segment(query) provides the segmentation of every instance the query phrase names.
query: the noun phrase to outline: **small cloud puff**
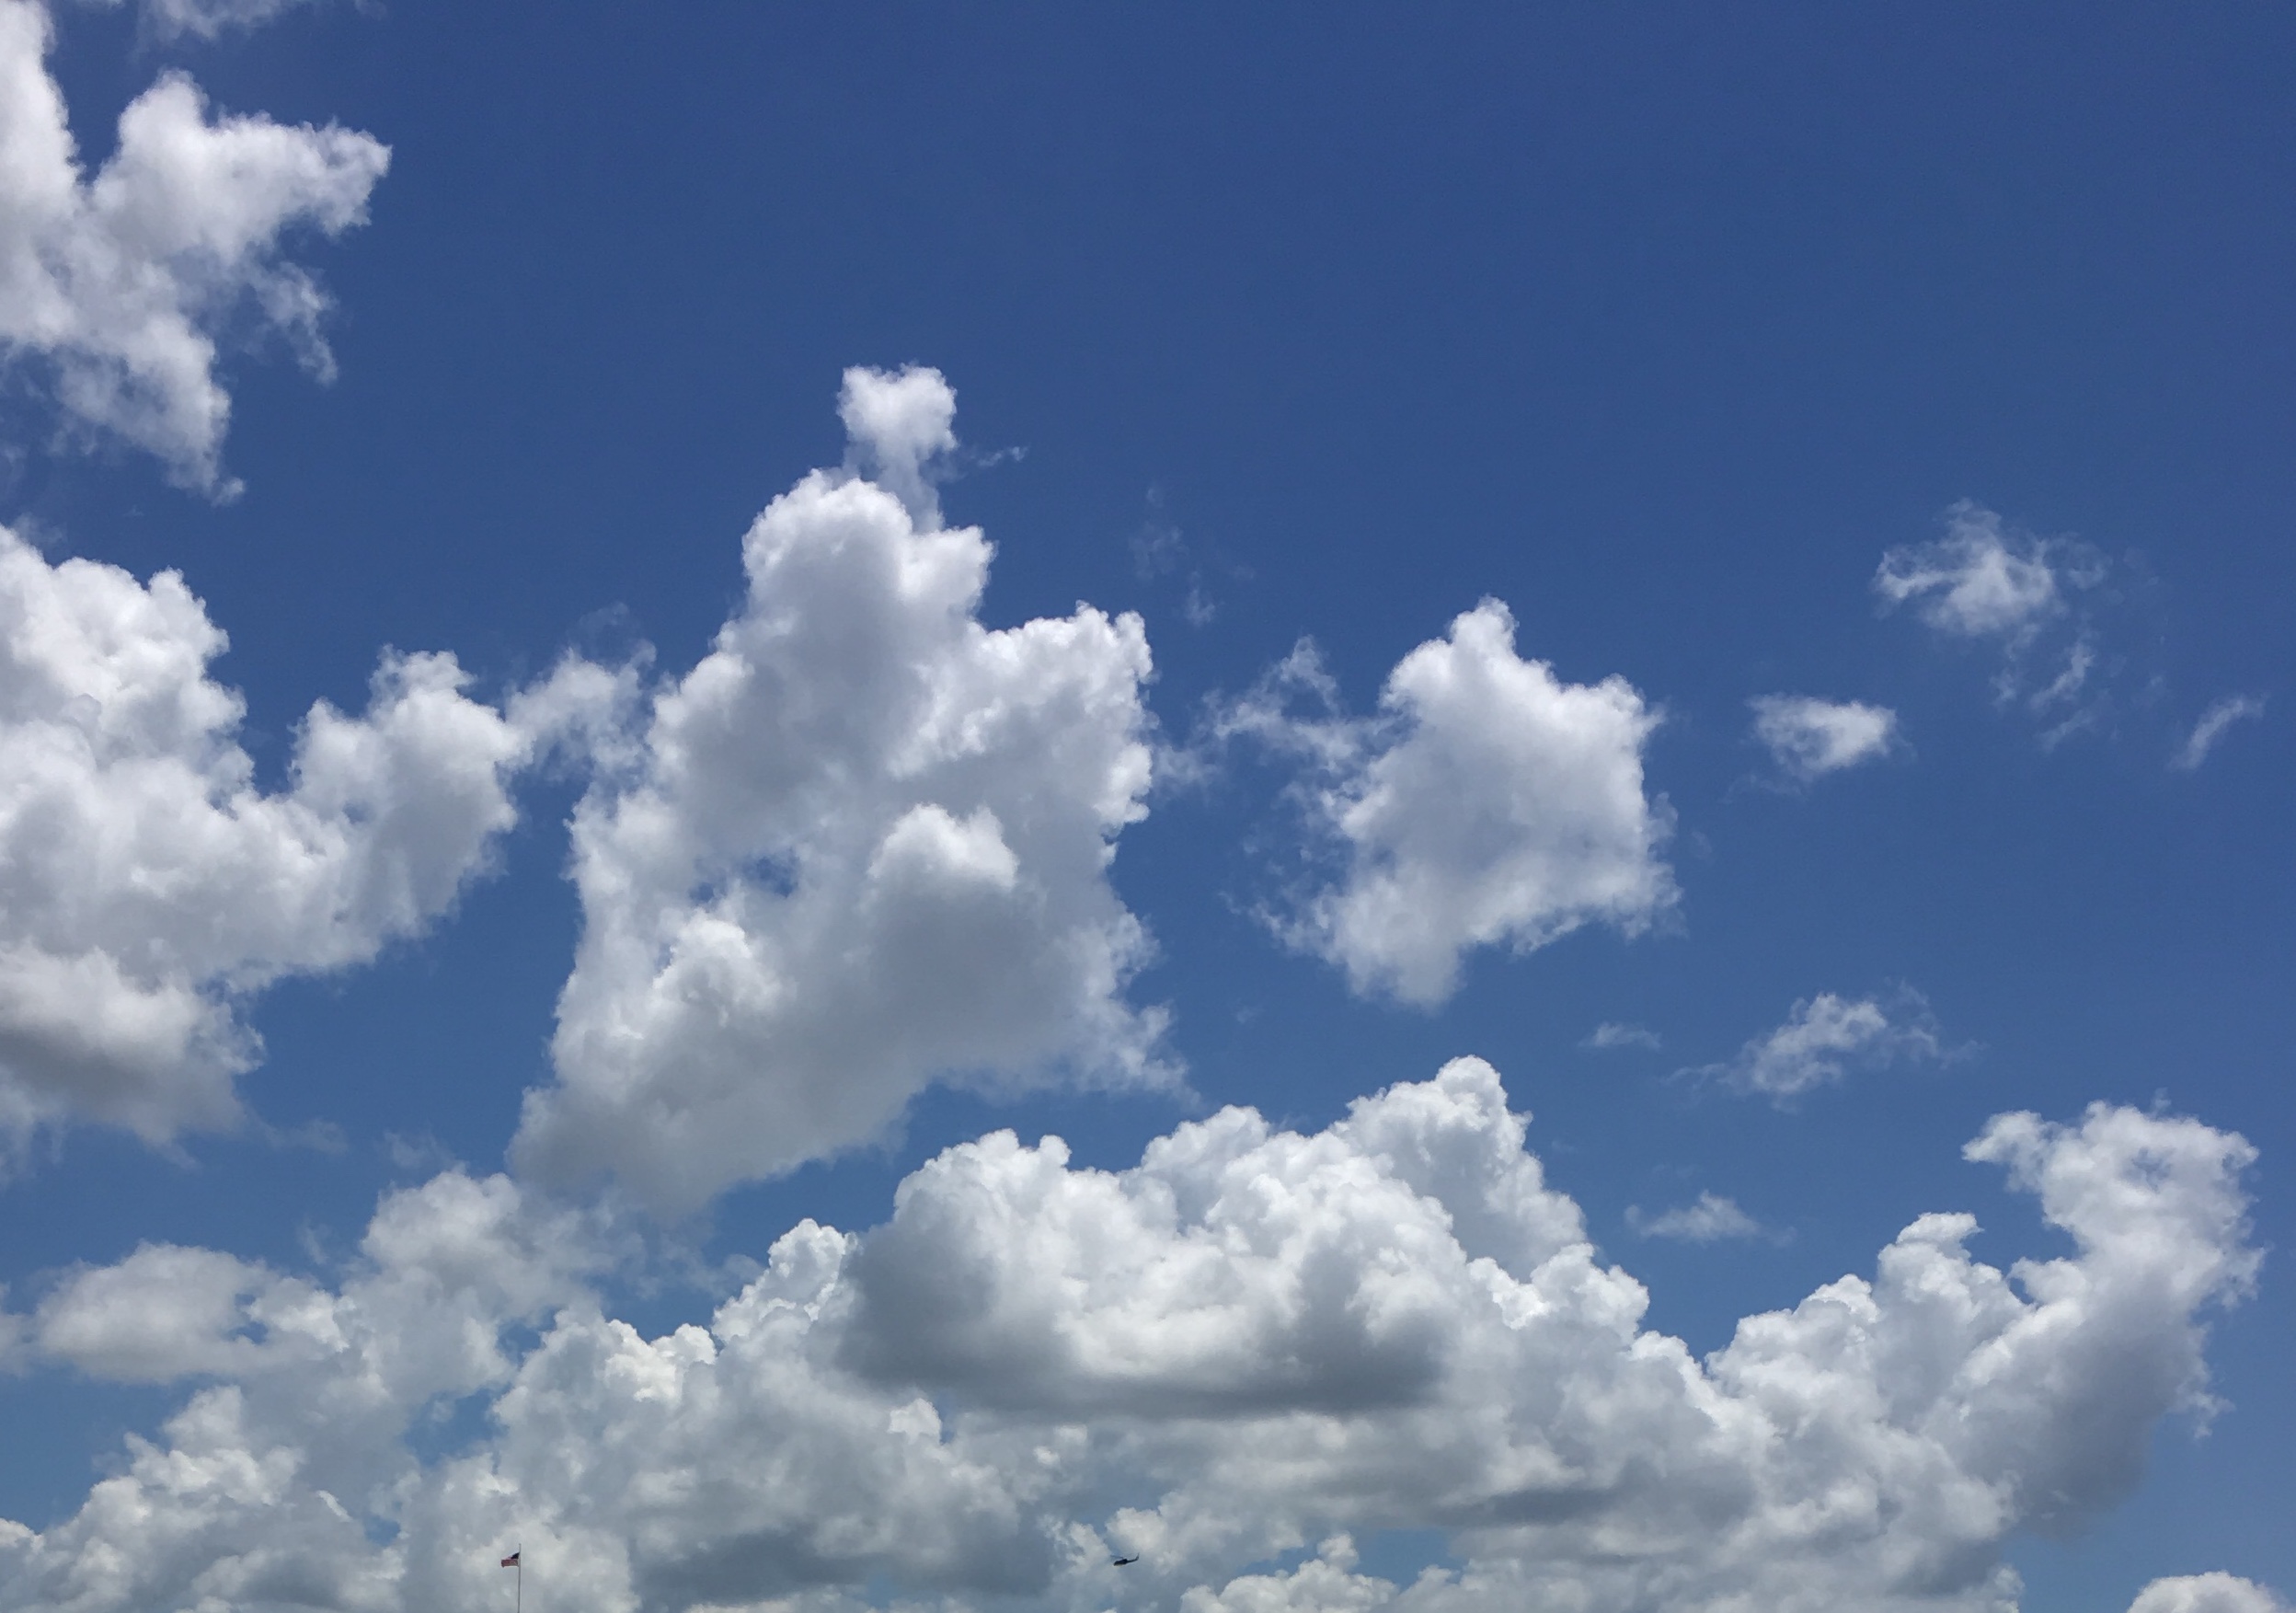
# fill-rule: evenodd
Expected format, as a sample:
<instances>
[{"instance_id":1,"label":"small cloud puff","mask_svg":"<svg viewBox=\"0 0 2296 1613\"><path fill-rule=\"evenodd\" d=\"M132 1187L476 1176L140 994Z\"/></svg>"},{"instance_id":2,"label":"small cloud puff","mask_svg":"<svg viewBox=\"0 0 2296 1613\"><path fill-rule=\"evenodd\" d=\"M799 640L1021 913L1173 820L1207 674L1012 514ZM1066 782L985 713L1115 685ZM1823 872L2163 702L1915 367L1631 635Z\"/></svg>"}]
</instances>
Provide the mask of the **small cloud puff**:
<instances>
[{"instance_id":1,"label":"small cloud puff","mask_svg":"<svg viewBox=\"0 0 2296 1613\"><path fill-rule=\"evenodd\" d=\"M1764 1227L1730 1198L1704 1191L1694 1203L1652 1216L1631 1204L1624 1215L1629 1227L1641 1237L1671 1239L1704 1245L1726 1240L1758 1239L1768 1235Z\"/></svg>"},{"instance_id":2,"label":"small cloud puff","mask_svg":"<svg viewBox=\"0 0 2296 1613\"><path fill-rule=\"evenodd\" d=\"M1597 1026L1580 1043L1583 1048L1598 1051L1606 1051L1623 1048L1637 1048L1655 1051L1662 1045L1659 1032L1640 1025L1622 1022L1605 1022Z\"/></svg>"},{"instance_id":3,"label":"small cloud puff","mask_svg":"<svg viewBox=\"0 0 2296 1613\"><path fill-rule=\"evenodd\" d=\"M1898 741L1899 719L1891 709L1858 702L1838 702L1805 696L1771 695L1753 698L1754 732L1785 777L1801 784L1887 755Z\"/></svg>"},{"instance_id":4,"label":"small cloud puff","mask_svg":"<svg viewBox=\"0 0 2296 1613\"><path fill-rule=\"evenodd\" d=\"M1822 1085L1839 1082L1850 1070L1882 1067L1898 1061L1935 1061L1947 1056L1925 1001L1917 992L1901 988L1886 1004L1873 997L1850 999L1828 992L1795 1002L1784 1024L1748 1042L1734 1060L1688 1070L1685 1074L1718 1079L1734 1089L1784 1102Z\"/></svg>"},{"instance_id":5,"label":"small cloud puff","mask_svg":"<svg viewBox=\"0 0 2296 1613\"><path fill-rule=\"evenodd\" d=\"M2045 540L2008 527L1998 513L1965 500L1947 510L1946 536L1930 543L1892 548L1884 555L1872 584L1888 606L1911 604L1923 623L1941 632L1966 638L2017 638L2064 609L2067 592L2086 572L2065 573L2070 551L2062 540Z\"/></svg>"},{"instance_id":6,"label":"small cloud puff","mask_svg":"<svg viewBox=\"0 0 2296 1613\"><path fill-rule=\"evenodd\" d=\"M1338 715L1335 686L1311 643L1304 643L1252 694L1220 715L1220 735L1253 737L1302 764L1293 793L1342 865L1335 876L1300 895L1275 926L1290 942L1340 966L1356 993L1433 1008L1455 992L1466 952L1499 943L1526 953L1592 922L1637 934L1673 907L1679 893L1660 851L1672 828L1670 810L1645 790L1644 747L1660 718L1622 676L1587 686L1562 682L1548 664L1518 654L1512 614L1494 598L1456 617L1445 636L1413 649L1388 675L1375 719ZM1297 717L1287 708L1303 693L1323 705L1326 716Z\"/></svg>"}]
</instances>

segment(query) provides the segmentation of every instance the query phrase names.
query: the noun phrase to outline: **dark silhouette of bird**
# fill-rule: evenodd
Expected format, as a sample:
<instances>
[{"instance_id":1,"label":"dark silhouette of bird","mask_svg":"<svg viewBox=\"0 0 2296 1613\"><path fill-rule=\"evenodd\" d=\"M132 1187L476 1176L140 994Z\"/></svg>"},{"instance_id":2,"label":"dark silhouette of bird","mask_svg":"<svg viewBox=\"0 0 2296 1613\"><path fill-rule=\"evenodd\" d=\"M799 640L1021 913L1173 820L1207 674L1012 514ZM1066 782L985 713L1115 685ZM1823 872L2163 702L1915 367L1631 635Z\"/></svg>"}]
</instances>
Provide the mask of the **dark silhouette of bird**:
<instances>
[{"instance_id":1,"label":"dark silhouette of bird","mask_svg":"<svg viewBox=\"0 0 2296 1613\"><path fill-rule=\"evenodd\" d=\"M1119 1557L1112 1559L1112 1566L1125 1566L1135 1562L1139 1561L1138 1555L1131 1556Z\"/></svg>"}]
</instances>

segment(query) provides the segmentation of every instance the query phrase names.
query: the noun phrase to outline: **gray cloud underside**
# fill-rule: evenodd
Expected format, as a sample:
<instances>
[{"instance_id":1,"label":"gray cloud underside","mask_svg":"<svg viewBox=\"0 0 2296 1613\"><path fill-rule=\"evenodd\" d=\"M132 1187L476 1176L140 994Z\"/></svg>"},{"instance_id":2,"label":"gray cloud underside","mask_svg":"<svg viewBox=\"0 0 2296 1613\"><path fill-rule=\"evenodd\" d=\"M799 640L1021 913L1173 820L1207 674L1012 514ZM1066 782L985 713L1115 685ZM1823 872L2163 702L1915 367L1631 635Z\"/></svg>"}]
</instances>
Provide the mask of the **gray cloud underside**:
<instances>
[{"instance_id":1,"label":"gray cloud underside","mask_svg":"<svg viewBox=\"0 0 2296 1613\"><path fill-rule=\"evenodd\" d=\"M2244 1291L2255 1267L2238 1180L2252 1150L2199 1123L2098 1106L2070 1126L2003 1115L1967 1151L2034 1195L2070 1250L2004 1273L1969 1257L1969 1216L1923 1216L1881 1253L1875 1274L1832 1282L1790 1310L1747 1318L1728 1347L1703 1360L1641 1325L1645 1290L1587 1244L1578 1206L1548 1185L1489 1066L1462 1059L1429 1082L1389 1089L1319 1135L1289 1134L1240 1109L1177 1128L1126 1171L1077 1169L1055 1138L1031 1147L1003 1133L949 1149L902 1184L890 1223L859 1238L805 1222L775 1244L765 1273L701 1324L650 1339L603 1312L593 1284L617 1254L611 1227L551 1208L505 1180L447 1175L387 1199L351 1268L327 1282L165 1245L67 1277L15 1323L22 1365L196 1386L156 1443L135 1442L78 1514L41 1534L6 1527L0 1606L89 1613L194 1605L400 1609L480 1607L501 1591L494 1559L517 1541L554 1613L705 1607L855 1608L871 1583L951 1610L994 1593L1027 1607L1084 1609L1177 1600L1195 1613L1299 1607L1877 1610L2006 1613L2017 1592L2000 1549L2018 1529L2072 1527L2130 1493L2156 1420L2205 1396L2205 1314ZM1444 1529L1463 1566L1401 1587L1356 1573L1346 1536L1391 1527ZM2144 1613L2252 1613L2267 1594L2222 1577L2152 1586ZM431 1410L476 1395L488 1429L455 1454L424 1462L405 1443ZM1321 1539L1321 1554L1288 1573L1250 1565Z\"/></svg>"}]
</instances>

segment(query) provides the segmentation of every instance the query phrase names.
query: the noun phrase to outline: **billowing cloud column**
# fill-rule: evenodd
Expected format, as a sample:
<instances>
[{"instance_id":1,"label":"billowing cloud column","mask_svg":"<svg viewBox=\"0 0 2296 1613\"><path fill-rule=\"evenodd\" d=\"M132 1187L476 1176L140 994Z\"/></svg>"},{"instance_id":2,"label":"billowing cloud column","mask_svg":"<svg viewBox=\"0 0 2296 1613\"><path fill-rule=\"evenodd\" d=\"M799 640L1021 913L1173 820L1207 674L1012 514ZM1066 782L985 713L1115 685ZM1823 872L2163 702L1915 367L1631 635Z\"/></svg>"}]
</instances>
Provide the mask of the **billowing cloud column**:
<instances>
[{"instance_id":1,"label":"billowing cloud column","mask_svg":"<svg viewBox=\"0 0 2296 1613\"><path fill-rule=\"evenodd\" d=\"M1151 665L1142 623L1092 610L993 630L977 617L992 550L979 530L941 526L929 479L934 456L952 445L953 396L936 372L848 373L843 412L854 438L852 468L811 474L762 513L743 542L748 596L701 663L659 694L632 766L592 789L575 816L573 862L586 927L554 1042L558 1084L530 1095L515 1154L522 1168L565 1181L610 1171L660 1209L687 1211L731 1182L765 1176L876 1136L931 1079L1036 1082L1062 1070L1095 1081L1152 1078L1160 1018L1126 1006L1123 987L1146 953L1145 935L1107 881L1115 835L1142 813L1151 765L1142 687Z\"/></svg>"}]
</instances>

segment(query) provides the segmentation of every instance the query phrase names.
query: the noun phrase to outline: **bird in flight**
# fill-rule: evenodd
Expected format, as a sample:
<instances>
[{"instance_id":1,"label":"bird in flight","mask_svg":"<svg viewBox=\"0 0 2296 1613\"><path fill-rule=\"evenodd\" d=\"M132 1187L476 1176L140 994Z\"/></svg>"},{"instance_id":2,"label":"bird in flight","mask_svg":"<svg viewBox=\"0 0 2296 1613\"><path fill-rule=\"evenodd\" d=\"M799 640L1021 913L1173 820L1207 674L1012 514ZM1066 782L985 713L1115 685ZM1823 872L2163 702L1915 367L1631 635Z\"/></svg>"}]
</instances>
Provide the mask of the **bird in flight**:
<instances>
[{"instance_id":1,"label":"bird in flight","mask_svg":"<svg viewBox=\"0 0 2296 1613\"><path fill-rule=\"evenodd\" d=\"M1140 1560L1137 1555L1119 1557L1112 1559L1112 1566L1125 1566Z\"/></svg>"}]
</instances>

